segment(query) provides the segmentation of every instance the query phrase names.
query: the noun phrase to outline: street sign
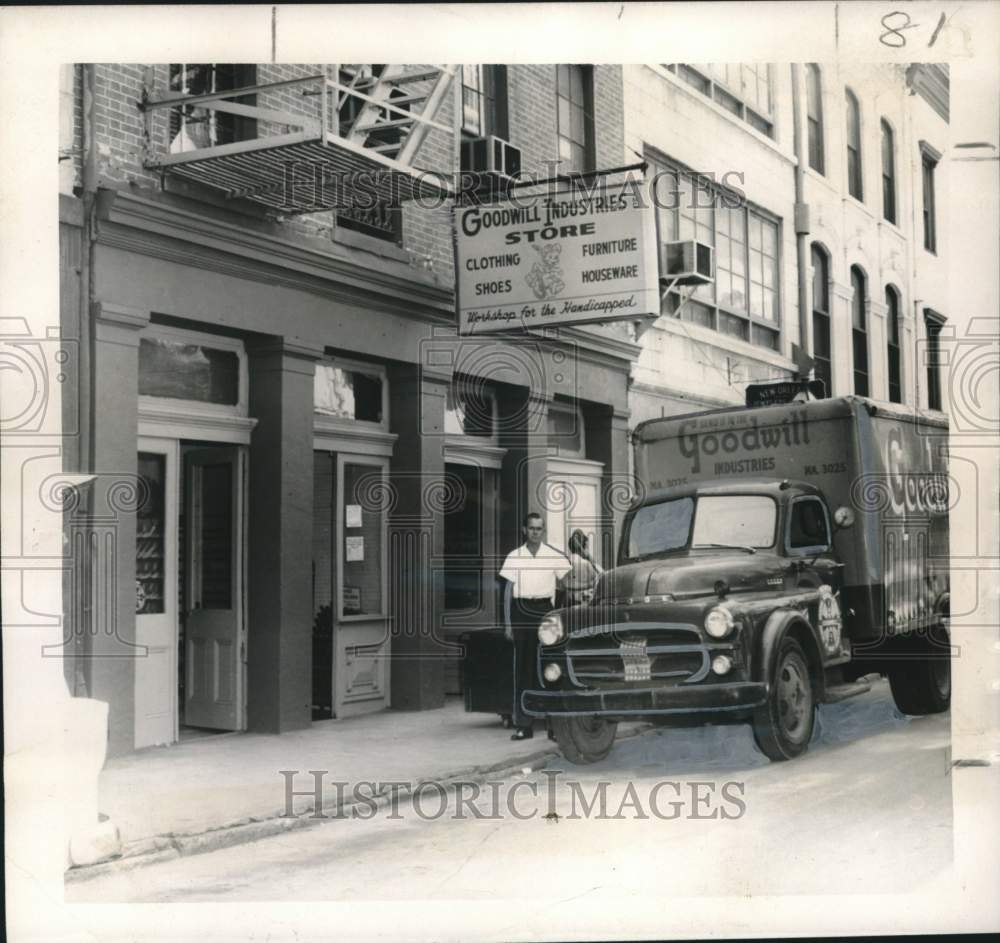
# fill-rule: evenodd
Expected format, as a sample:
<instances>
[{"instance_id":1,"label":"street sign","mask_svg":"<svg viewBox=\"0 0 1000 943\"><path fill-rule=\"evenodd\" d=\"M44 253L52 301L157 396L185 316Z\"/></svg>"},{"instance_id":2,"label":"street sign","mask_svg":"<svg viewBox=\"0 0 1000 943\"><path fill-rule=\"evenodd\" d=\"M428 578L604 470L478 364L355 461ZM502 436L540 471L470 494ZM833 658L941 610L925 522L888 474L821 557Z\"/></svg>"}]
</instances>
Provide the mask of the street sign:
<instances>
[{"instance_id":1,"label":"street sign","mask_svg":"<svg viewBox=\"0 0 1000 943\"><path fill-rule=\"evenodd\" d=\"M791 403L805 394L815 399L821 399L825 397L825 385L822 380L790 380L748 385L745 394L747 407L759 407Z\"/></svg>"}]
</instances>

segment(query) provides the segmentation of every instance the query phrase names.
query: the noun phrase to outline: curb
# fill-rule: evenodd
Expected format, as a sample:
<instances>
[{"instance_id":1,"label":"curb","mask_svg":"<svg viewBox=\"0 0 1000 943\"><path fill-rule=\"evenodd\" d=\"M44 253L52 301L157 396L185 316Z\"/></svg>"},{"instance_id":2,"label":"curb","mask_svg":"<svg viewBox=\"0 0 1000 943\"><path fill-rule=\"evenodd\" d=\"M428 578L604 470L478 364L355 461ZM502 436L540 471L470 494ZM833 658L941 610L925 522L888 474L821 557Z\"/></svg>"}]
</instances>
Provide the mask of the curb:
<instances>
[{"instance_id":1,"label":"curb","mask_svg":"<svg viewBox=\"0 0 1000 943\"><path fill-rule=\"evenodd\" d=\"M136 840L125 845L120 856L93 865L70 868L64 875L65 884L80 884L106 876L191 855L203 854L336 821L359 800L348 797L342 801L333 801L327 805L308 807L290 817L281 811L228 823L197 833L174 833ZM464 768L434 777L423 777L413 781L411 790L399 793L399 798L404 800L425 782L437 782L452 791L460 783L482 783L488 776L535 772L545 767L550 760L560 755L557 745L550 742L549 746L521 757L509 758L490 764L481 764ZM632 739L652 729L651 725L637 725L619 734L615 742ZM383 792L365 799L366 804L374 800L377 810L386 807L392 799L391 794Z\"/></svg>"}]
</instances>

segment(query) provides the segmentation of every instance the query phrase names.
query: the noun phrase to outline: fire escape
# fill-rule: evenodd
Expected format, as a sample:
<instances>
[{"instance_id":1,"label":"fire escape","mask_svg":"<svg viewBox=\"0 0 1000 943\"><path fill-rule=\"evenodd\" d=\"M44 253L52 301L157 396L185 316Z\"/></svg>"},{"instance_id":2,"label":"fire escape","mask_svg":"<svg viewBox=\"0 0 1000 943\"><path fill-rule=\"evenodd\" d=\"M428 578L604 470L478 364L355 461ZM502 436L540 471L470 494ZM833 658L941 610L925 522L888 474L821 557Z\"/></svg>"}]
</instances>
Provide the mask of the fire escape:
<instances>
[{"instance_id":1,"label":"fire escape","mask_svg":"<svg viewBox=\"0 0 1000 943\"><path fill-rule=\"evenodd\" d=\"M454 128L434 120L456 73L456 66L343 65L322 67L322 72L279 81L222 88L220 83L202 83L193 95L186 80L170 81L176 89L156 97L147 85L141 105L145 133L144 166L218 190L228 198L248 200L283 214L313 213L375 204L384 210L415 198L440 199L454 192L446 168L420 168L416 162L427 135L434 129L453 135ZM153 117L165 109L169 117L168 147L155 146L164 124Z\"/></svg>"}]
</instances>

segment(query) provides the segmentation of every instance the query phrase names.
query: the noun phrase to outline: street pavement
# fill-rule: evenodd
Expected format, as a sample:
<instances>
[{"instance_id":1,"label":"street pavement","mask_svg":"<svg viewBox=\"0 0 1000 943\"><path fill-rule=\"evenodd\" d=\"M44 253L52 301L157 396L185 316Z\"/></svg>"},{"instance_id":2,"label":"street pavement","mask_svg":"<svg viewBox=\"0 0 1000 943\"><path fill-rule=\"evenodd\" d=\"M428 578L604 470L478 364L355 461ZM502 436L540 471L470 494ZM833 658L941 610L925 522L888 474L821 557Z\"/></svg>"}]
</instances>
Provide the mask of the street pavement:
<instances>
[{"instance_id":1,"label":"street pavement","mask_svg":"<svg viewBox=\"0 0 1000 943\"><path fill-rule=\"evenodd\" d=\"M948 715L909 719L896 712L886 683L879 681L867 695L819 709L819 729L806 755L788 763L770 763L755 749L749 727L660 728L618 744L606 760L583 768L552 760L545 769L468 787L459 796L424 787L414 803L403 798L393 806L355 803L352 815L246 845L112 873L66 886L67 902L326 901L485 900L496 897L567 901L575 896L612 900L640 896L911 893L925 883L930 889L952 859L952 805Z\"/></svg>"}]
</instances>

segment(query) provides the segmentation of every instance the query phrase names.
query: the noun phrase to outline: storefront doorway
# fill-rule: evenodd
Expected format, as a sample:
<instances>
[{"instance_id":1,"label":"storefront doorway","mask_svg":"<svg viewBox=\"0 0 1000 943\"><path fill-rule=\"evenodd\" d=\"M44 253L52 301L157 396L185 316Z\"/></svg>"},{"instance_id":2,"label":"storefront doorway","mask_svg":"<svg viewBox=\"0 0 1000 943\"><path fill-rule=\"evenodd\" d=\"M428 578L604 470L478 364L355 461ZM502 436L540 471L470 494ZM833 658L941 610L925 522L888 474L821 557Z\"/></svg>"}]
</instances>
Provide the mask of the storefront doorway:
<instances>
[{"instance_id":1,"label":"storefront doorway","mask_svg":"<svg viewBox=\"0 0 1000 943\"><path fill-rule=\"evenodd\" d=\"M136 521L136 639L141 648L135 670L135 748L170 743L188 736L243 729L245 713L245 658L244 511L245 447L140 436L137 465L144 496Z\"/></svg>"},{"instance_id":2,"label":"storefront doorway","mask_svg":"<svg viewBox=\"0 0 1000 943\"><path fill-rule=\"evenodd\" d=\"M468 631L496 626L497 619L496 581L498 528L497 524L498 500L497 494L499 471L495 468L463 461L453 448L450 455L458 460L447 463L444 468L449 491L454 497L444 513L444 614L442 640L447 646L445 658L445 694L462 694L461 662L464 649L459 640Z\"/></svg>"},{"instance_id":3,"label":"storefront doorway","mask_svg":"<svg viewBox=\"0 0 1000 943\"><path fill-rule=\"evenodd\" d=\"M388 703L388 604L386 527L388 459L366 455L314 451L313 596L313 720L340 718L383 709Z\"/></svg>"}]
</instances>

